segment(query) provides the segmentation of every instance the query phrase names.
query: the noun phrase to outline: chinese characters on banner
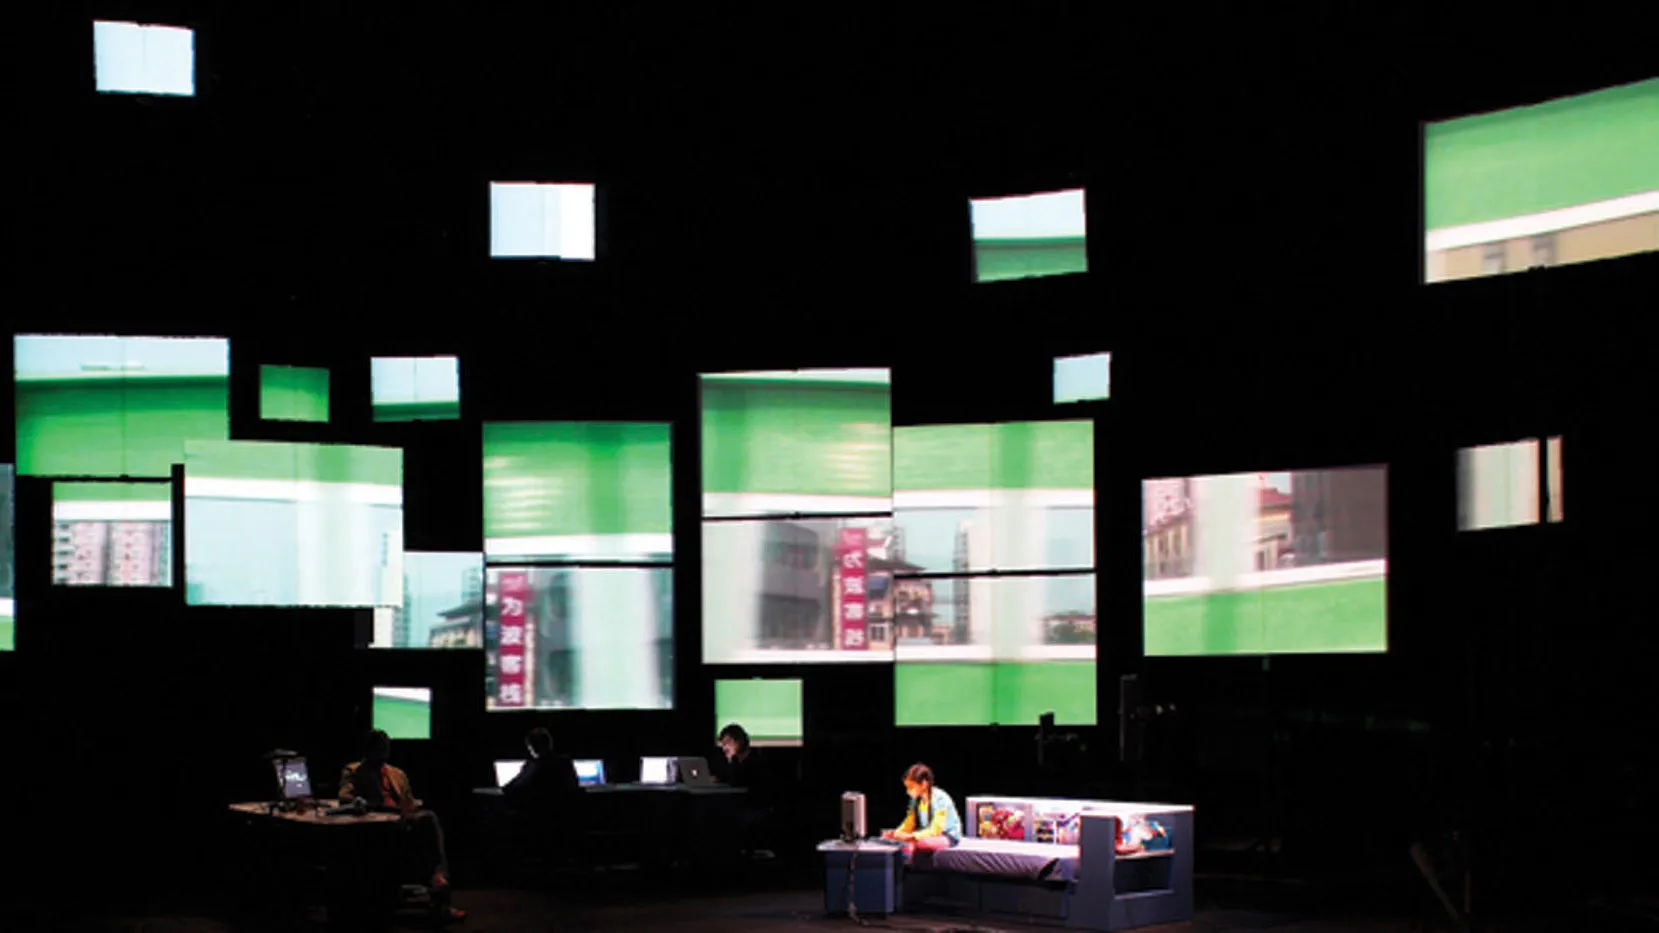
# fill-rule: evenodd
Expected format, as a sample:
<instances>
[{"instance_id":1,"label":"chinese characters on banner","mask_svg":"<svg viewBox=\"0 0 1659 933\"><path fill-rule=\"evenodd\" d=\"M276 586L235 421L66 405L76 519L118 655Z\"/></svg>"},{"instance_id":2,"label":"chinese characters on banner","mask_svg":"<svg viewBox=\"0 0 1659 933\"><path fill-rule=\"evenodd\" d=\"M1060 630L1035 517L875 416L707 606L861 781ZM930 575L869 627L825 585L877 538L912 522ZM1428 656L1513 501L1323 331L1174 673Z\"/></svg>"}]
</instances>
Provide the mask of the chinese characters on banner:
<instances>
[{"instance_id":1,"label":"chinese characters on banner","mask_svg":"<svg viewBox=\"0 0 1659 933\"><path fill-rule=\"evenodd\" d=\"M836 550L837 572L840 584L839 614L840 648L846 650L867 650L866 613L866 530L861 528L842 528Z\"/></svg>"},{"instance_id":2,"label":"chinese characters on banner","mask_svg":"<svg viewBox=\"0 0 1659 933\"><path fill-rule=\"evenodd\" d=\"M526 707L526 681L525 670L528 617L526 605L529 592L529 576L527 572L501 572L499 583L499 638L496 707Z\"/></svg>"}]
</instances>

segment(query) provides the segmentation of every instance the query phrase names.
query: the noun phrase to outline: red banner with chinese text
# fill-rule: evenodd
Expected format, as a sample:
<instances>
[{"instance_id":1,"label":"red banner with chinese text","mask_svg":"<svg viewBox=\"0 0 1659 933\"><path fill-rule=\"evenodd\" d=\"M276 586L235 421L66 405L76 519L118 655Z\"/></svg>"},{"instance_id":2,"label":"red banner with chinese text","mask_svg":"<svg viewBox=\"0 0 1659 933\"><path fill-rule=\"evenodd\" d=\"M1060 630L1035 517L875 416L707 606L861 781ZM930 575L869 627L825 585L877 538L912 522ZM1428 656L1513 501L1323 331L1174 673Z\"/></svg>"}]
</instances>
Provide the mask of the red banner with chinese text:
<instances>
[{"instance_id":1,"label":"red banner with chinese text","mask_svg":"<svg viewBox=\"0 0 1659 933\"><path fill-rule=\"evenodd\" d=\"M837 546L837 570L840 588L839 613L840 648L844 650L868 650L866 622L867 571L866 567L867 533L864 528L842 528Z\"/></svg>"},{"instance_id":2,"label":"red banner with chinese text","mask_svg":"<svg viewBox=\"0 0 1659 933\"><path fill-rule=\"evenodd\" d=\"M499 633L496 707L526 707L526 650L528 619L529 574L523 571L501 573L499 579Z\"/></svg>"}]
</instances>

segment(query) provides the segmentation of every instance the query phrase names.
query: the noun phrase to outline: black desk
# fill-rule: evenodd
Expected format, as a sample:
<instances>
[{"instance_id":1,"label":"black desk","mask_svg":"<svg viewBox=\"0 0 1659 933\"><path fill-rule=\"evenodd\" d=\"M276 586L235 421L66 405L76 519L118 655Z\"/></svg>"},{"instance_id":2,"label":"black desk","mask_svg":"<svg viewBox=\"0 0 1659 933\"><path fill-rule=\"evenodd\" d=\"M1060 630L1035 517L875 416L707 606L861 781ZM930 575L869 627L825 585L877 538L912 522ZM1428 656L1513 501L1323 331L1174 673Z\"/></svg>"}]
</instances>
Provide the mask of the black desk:
<instances>
[{"instance_id":1,"label":"black desk","mask_svg":"<svg viewBox=\"0 0 1659 933\"><path fill-rule=\"evenodd\" d=\"M380 812L333 816L313 805L273 812L269 803L231 803L229 813L256 851L258 867L254 881L274 886L260 893L261 899L272 897L288 910L303 909L317 892L314 883L320 881L322 898L331 924L348 920L368 924L389 915L401 883L401 814ZM320 801L321 807L333 807L334 801Z\"/></svg>"}]
</instances>

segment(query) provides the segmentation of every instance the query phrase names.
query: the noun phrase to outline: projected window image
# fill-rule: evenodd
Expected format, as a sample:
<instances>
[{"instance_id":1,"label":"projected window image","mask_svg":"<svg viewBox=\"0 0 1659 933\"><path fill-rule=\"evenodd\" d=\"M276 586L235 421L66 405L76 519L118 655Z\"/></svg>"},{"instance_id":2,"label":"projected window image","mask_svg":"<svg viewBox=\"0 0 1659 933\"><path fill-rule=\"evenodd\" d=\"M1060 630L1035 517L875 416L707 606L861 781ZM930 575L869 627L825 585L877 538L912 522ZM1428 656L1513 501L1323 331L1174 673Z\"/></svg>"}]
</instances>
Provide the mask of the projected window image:
<instances>
[{"instance_id":1,"label":"projected window image","mask_svg":"<svg viewBox=\"0 0 1659 933\"><path fill-rule=\"evenodd\" d=\"M15 474L13 464L2 464L0 468L0 651L11 651L15 649L15 601L14 580L15 574L14 521Z\"/></svg>"},{"instance_id":2,"label":"projected window image","mask_svg":"<svg viewBox=\"0 0 1659 933\"><path fill-rule=\"evenodd\" d=\"M1655 79L1536 104L1427 124L1424 129L1425 280L1431 283L1547 266L1583 262L1659 250L1659 80Z\"/></svg>"},{"instance_id":3,"label":"projected window image","mask_svg":"<svg viewBox=\"0 0 1659 933\"><path fill-rule=\"evenodd\" d=\"M1387 514L1386 467L1372 466L1329 470L1240 474L1145 480L1143 484L1144 650L1148 656L1308 653L1381 652L1387 649Z\"/></svg>"},{"instance_id":4,"label":"projected window image","mask_svg":"<svg viewBox=\"0 0 1659 933\"><path fill-rule=\"evenodd\" d=\"M458 357L450 356L432 357L378 357L371 360L372 417L378 422L459 420L461 406Z\"/></svg>"},{"instance_id":5,"label":"projected window image","mask_svg":"<svg viewBox=\"0 0 1659 933\"><path fill-rule=\"evenodd\" d=\"M260 371L260 417L265 420L311 422L327 422L329 418L329 371L325 368L317 368L271 365L262 365Z\"/></svg>"},{"instance_id":6,"label":"projected window image","mask_svg":"<svg viewBox=\"0 0 1659 933\"><path fill-rule=\"evenodd\" d=\"M484 628L487 709L494 711L533 709L672 709L673 702L673 568L603 567L490 567L486 574Z\"/></svg>"},{"instance_id":7,"label":"projected window image","mask_svg":"<svg viewBox=\"0 0 1659 933\"><path fill-rule=\"evenodd\" d=\"M98 21L93 23L96 89L103 93L125 93L170 96L195 96L194 35L192 30L178 27L121 22Z\"/></svg>"},{"instance_id":8,"label":"projected window image","mask_svg":"<svg viewBox=\"0 0 1659 933\"><path fill-rule=\"evenodd\" d=\"M1055 404L1065 404L1083 401L1105 400L1110 397L1111 353L1097 353L1085 355L1055 358L1053 373L1053 400Z\"/></svg>"},{"instance_id":9,"label":"projected window image","mask_svg":"<svg viewBox=\"0 0 1659 933\"><path fill-rule=\"evenodd\" d=\"M803 738L803 685L801 680L757 679L715 680L715 735L728 724L735 723L742 725L754 746L800 746Z\"/></svg>"},{"instance_id":10,"label":"projected window image","mask_svg":"<svg viewBox=\"0 0 1659 933\"><path fill-rule=\"evenodd\" d=\"M430 688L386 687L374 687L373 692L372 727L384 731L393 740L429 740L432 734L431 717L432 692Z\"/></svg>"},{"instance_id":11,"label":"projected window image","mask_svg":"<svg viewBox=\"0 0 1659 933\"><path fill-rule=\"evenodd\" d=\"M900 427L893 431L894 516L900 553L921 572L938 574L1003 570L1086 570L1094 568L1094 434L1092 421L1042 422Z\"/></svg>"},{"instance_id":12,"label":"projected window image","mask_svg":"<svg viewBox=\"0 0 1659 933\"><path fill-rule=\"evenodd\" d=\"M221 338L168 338L60 335L20 335L14 338L17 466L19 476L170 478L172 465L183 462L186 441L229 439L229 342Z\"/></svg>"},{"instance_id":13,"label":"projected window image","mask_svg":"<svg viewBox=\"0 0 1659 933\"><path fill-rule=\"evenodd\" d=\"M1560 522L1564 515L1561 499L1561 437L1464 448L1458 450L1458 528L1465 531L1538 524L1547 515L1549 522ZM1544 461L1540 460L1540 444L1544 446Z\"/></svg>"},{"instance_id":14,"label":"projected window image","mask_svg":"<svg viewBox=\"0 0 1659 933\"><path fill-rule=\"evenodd\" d=\"M483 455L485 550L488 561L515 563L538 561L670 563L673 555L671 426L665 423L507 422L483 425Z\"/></svg>"},{"instance_id":15,"label":"projected window image","mask_svg":"<svg viewBox=\"0 0 1659 933\"><path fill-rule=\"evenodd\" d=\"M403 556L403 590L401 606L376 607L373 648L482 648L484 636L484 581L483 556L478 553L456 552L406 552Z\"/></svg>"},{"instance_id":16,"label":"projected window image","mask_svg":"<svg viewBox=\"0 0 1659 933\"><path fill-rule=\"evenodd\" d=\"M890 371L883 369L852 369L715 374L701 376L701 421L703 512L705 518L884 513L892 508Z\"/></svg>"},{"instance_id":17,"label":"projected window image","mask_svg":"<svg viewBox=\"0 0 1659 933\"><path fill-rule=\"evenodd\" d=\"M1082 188L1054 192L970 200L976 281L984 282L1087 272L1085 197Z\"/></svg>"},{"instance_id":18,"label":"projected window image","mask_svg":"<svg viewBox=\"0 0 1659 933\"><path fill-rule=\"evenodd\" d=\"M703 660L708 663L890 662L902 615L920 610L913 587L901 586L894 574L919 568L905 561L890 519L769 520L703 523Z\"/></svg>"},{"instance_id":19,"label":"projected window image","mask_svg":"<svg viewBox=\"0 0 1659 933\"><path fill-rule=\"evenodd\" d=\"M595 185L588 183L496 183L490 184L491 256L497 258L549 258L592 262L596 256L595 209Z\"/></svg>"},{"instance_id":20,"label":"projected window image","mask_svg":"<svg viewBox=\"0 0 1659 933\"><path fill-rule=\"evenodd\" d=\"M185 554L186 600L188 605L362 607L401 605L403 586L402 450L393 448L236 441L188 443L185 461Z\"/></svg>"},{"instance_id":21,"label":"projected window image","mask_svg":"<svg viewBox=\"0 0 1659 933\"><path fill-rule=\"evenodd\" d=\"M170 483L85 483L61 482L53 484L54 583L59 585L169 587L173 585L172 558L172 487Z\"/></svg>"}]
</instances>

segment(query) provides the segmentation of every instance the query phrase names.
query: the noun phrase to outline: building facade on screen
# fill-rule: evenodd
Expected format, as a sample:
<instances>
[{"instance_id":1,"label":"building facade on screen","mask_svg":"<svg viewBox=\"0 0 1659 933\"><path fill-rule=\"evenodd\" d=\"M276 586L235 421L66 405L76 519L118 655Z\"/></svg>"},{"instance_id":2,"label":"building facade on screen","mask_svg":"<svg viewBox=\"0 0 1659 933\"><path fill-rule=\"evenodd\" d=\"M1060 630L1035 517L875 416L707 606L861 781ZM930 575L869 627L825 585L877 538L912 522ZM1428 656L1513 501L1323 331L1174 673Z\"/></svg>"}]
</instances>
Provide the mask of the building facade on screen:
<instances>
[{"instance_id":1,"label":"building facade on screen","mask_svg":"<svg viewBox=\"0 0 1659 933\"><path fill-rule=\"evenodd\" d=\"M1542 103L1428 124L1424 129L1425 280L1432 283L1541 267L1612 258L1659 249L1659 78Z\"/></svg>"}]
</instances>

